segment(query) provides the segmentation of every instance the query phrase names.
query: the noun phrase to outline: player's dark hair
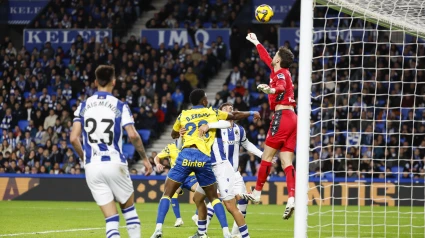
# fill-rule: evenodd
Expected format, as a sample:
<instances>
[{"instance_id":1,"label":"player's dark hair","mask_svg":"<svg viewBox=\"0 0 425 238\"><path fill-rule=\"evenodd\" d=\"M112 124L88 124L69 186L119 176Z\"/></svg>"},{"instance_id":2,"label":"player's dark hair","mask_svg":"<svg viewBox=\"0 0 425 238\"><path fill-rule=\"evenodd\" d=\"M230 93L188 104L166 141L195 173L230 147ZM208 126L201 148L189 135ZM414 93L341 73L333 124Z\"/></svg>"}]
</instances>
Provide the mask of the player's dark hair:
<instances>
[{"instance_id":1,"label":"player's dark hair","mask_svg":"<svg viewBox=\"0 0 425 238\"><path fill-rule=\"evenodd\" d=\"M197 106L195 105L200 105L202 100L205 96L205 91L201 89L196 89L192 91L189 98L192 105Z\"/></svg>"},{"instance_id":2,"label":"player's dark hair","mask_svg":"<svg viewBox=\"0 0 425 238\"><path fill-rule=\"evenodd\" d=\"M220 110L224 109L222 108L228 106L233 106L233 104L229 102L224 102L226 103L222 103L219 107L219 111Z\"/></svg>"},{"instance_id":3,"label":"player's dark hair","mask_svg":"<svg viewBox=\"0 0 425 238\"><path fill-rule=\"evenodd\" d=\"M98 81L98 85L102 87L104 87L110 83L113 79L115 76L115 70L113 66L107 65L99 65L95 71L96 80Z\"/></svg>"},{"instance_id":4,"label":"player's dark hair","mask_svg":"<svg viewBox=\"0 0 425 238\"><path fill-rule=\"evenodd\" d=\"M294 56L290 49L289 49L285 47L280 47L278 51L278 54L281 59L280 63L280 67L283 68L289 68L292 64L294 60Z\"/></svg>"}]
</instances>

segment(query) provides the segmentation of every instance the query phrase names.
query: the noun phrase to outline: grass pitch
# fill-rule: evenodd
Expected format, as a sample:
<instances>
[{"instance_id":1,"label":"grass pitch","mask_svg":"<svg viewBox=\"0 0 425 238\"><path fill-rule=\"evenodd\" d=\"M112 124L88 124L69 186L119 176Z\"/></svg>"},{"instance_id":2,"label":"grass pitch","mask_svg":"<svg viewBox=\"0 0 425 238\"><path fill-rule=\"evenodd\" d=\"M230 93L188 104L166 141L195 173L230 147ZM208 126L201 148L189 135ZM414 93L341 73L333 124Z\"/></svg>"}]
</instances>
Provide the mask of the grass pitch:
<instances>
[{"instance_id":1,"label":"grass pitch","mask_svg":"<svg viewBox=\"0 0 425 238\"><path fill-rule=\"evenodd\" d=\"M61 238L76 237L80 238L93 237L105 237L104 218L95 203L87 202L40 202L4 201L0 204L0 237L24 237ZM308 225L309 223L308 237L410 237L425 238L425 207L361 207L353 206L347 207L337 206L333 208L329 206L310 206L309 210ZM284 221L281 217L285 206L267 205L248 205L247 221L251 237L255 238L288 237L293 237L294 223L293 218ZM191 218L196 207L192 204L181 204L181 214L185 223L183 227L173 228L175 217L170 207L163 229L165 238L185 238L193 234L197 230ZM157 204L148 203L136 205L142 225L142 237L147 238L153 233L155 226ZM223 237L218 221L214 218L207 233L211 237ZM120 231L122 237L128 237L124 227L125 221L120 216ZM233 220L228 213L229 227L233 225Z\"/></svg>"}]
</instances>

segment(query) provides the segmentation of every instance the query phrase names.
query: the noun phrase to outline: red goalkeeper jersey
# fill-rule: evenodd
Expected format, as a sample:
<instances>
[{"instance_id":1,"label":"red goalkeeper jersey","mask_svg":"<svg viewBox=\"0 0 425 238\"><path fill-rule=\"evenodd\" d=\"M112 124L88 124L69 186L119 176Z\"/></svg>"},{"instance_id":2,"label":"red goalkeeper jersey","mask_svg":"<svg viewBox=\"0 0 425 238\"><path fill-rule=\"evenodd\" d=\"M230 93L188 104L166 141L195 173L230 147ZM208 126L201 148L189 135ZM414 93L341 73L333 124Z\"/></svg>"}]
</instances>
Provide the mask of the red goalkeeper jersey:
<instances>
[{"instance_id":1,"label":"red goalkeeper jersey","mask_svg":"<svg viewBox=\"0 0 425 238\"><path fill-rule=\"evenodd\" d=\"M282 68L275 72L271 64L272 63L272 59L262 44L258 44L256 47L260 56L261 60L265 62L266 66L267 64L271 70L270 78L270 82L269 87L276 89L275 94L269 94L268 97L271 110L275 110L276 105L281 105L296 106L296 102L294 98L294 86L292 80L291 75L288 68Z\"/></svg>"}]
</instances>

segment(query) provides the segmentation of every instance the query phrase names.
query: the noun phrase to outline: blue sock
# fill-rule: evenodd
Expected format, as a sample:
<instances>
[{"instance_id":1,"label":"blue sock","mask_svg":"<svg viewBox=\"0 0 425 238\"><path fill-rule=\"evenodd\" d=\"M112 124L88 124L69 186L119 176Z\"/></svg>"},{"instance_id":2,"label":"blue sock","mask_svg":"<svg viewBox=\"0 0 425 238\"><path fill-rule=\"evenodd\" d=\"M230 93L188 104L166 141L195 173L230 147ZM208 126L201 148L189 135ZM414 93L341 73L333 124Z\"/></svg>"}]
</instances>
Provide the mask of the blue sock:
<instances>
[{"instance_id":1,"label":"blue sock","mask_svg":"<svg viewBox=\"0 0 425 238\"><path fill-rule=\"evenodd\" d=\"M248 229L246 224L240 227L239 228L240 233L243 238L248 238L249 236L249 234Z\"/></svg>"},{"instance_id":2,"label":"blue sock","mask_svg":"<svg viewBox=\"0 0 425 238\"><path fill-rule=\"evenodd\" d=\"M106 226L106 237L108 237L119 236L120 234L118 229L119 227L119 215L117 214L114 215L107 218L105 218Z\"/></svg>"},{"instance_id":3,"label":"blue sock","mask_svg":"<svg viewBox=\"0 0 425 238\"><path fill-rule=\"evenodd\" d=\"M247 200L243 199L242 199L238 201L238 205L237 206L239 210L240 210L244 217L246 217L246 213L248 202Z\"/></svg>"},{"instance_id":4,"label":"blue sock","mask_svg":"<svg viewBox=\"0 0 425 238\"><path fill-rule=\"evenodd\" d=\"M215 199L211 204L212 204L217 218L219 221L222 228L226 228L228 227L228 223L227 222L225 210L223 205L219 199Z\"/></svg>"},{"instance_id":5,"label":"blue sock","mask_svg":"<svg viewBox=\"0 0 425 238\"><path fill-rule=\"evenodd\" d=\"M206 233L206 227L207 221L205 220L198 220L198 234L202 234L201 235Z\"/></svg>"},{"instance_id":6,"label":"blue sock","mask_svg":"<svg viewBox=\"0 0 425 238\"><path fill-rule=\"evenodd\" d=\"M171 201L172 207L175 215L177 219L180 218L181 218L180 211L179 203L177 198L172 198Z\"/></svg>"},{"instance_id":7,"label":"blue sock","mask_svg":"<svg viewBox=\"0 0 425 238\"><path fill-rule=\"evenodd\" d=\"M198 209L196 209L195 214L198 215Z\"/></svg>"},{"instance_id":8,"label":"blue sock","mask_svg":"<svg viewBox=\"0 0 425 238\"><path fill-rule=\"evenodd\" d=\"M125 209L122 209L122 213L126 221L127 231L129 235L129 237L140 238L141 231L140 224L140 220L136 211L134 204L133 205Z\"/></svg>"},{"instance_id":9,"label":"blue sock","mask_svg":"<svg viewBox=\"0 0 425 238\"><path fill-rule=\"evenodd\" d=\"M207 221L211 221L212 217L213 219L214 213L214 209L211 204L212 203L208 203L207 208Z\"/></svg>"},{"instance_id":10,"label":"blue sock","mask_svg":"<svg viewBox=\"0 0 425 238\"><path fill-rule=\"evenodd\" d=\"M161 198L158 208L157 217L157 219L156 223L159 224L163 224L165 219L165 217L169 209L170 203L170 198L166 196L165 196Z\"/></svg>"}]
</instances>

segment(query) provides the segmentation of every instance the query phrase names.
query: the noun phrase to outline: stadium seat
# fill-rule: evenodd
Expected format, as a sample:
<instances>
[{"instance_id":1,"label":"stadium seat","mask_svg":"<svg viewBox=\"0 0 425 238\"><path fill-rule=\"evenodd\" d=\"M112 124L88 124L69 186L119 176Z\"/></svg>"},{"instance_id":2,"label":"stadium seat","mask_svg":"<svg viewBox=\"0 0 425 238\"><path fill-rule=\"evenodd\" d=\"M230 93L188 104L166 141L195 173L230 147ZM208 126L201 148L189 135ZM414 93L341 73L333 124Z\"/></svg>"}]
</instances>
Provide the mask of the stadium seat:
<instances>
[{"instance_id":1,"label":"stadium seat","mask_svg":"<svg viewBox=\"0 0 425 238\"><path fill-rule=\"evenodd\" d=\"M408 117L409 111L413 110L410 108L402 108L401 111L401 116L403 117L400 117L404 120L406 120Z\"/></svg>"},{"instance_id":2,"label":"stadium seat","mask_svg":"<svg viewBox=\"0 0 425 238\"><path fill-rule=\"evenodd\" d=\"M69 104L71 107L76 104L77 100L75 99L70 99L69 102Z\"/></svg>"},{"instance_id":3,"label":"stadium seat","mask_svg":"<svg viewBox=\"0 0 425 238\"><path fill-rule=\"evenodd\" d=\"M378 106L384 106L386 102L386 100L378 100Z\"/></svg>"},{"instance_id":4,"label":"stadium seat","mask_svg":"<svg viewBox=\"0 0 425 238\"><path fill-rule=\"evenodd\" d=\"M325 179L329 180L333 180L334 178L334 173L332 172L325 172L324 175Z\"/></svg>"},{"instance_id":5,"label":"stadium seat","mask_svg":"<svg viewBox=\"0 0 425 238\"><path fill-rule=\"evenodd\" d=\"M27 126L29 125L29 122L26 120L22 120L18 121L18 127L19 127L21 131L25 131Z\"/></svg>"},{"instance_id":6,"label":"stadium seat","mask_svg":"<svg viewBox=\"0 0 425 238\"><path fill-rule=\"evenodd\" d=\"M56 93L53 87L52 86L48 86L47 88L49 96L50 95L53 95L51 94Z\"/></svg>"},{"instance_id":7,"label":"stadium seat","mask_svg":"<svg viewBox=\"0 0 425 238\"><path fill-rule=\"evenodd\" d=\"M251 92L250 95L255 99L257 99L259 97L259 93L255 92Z\"/></svg>"},{"instance_id":8,"label":"stadium seat","mask_svg":"<svg viewBox=\"0 0 425 238\"><path fill-rule=\"evenodd\" d=\"M68 58L63 58L62 61L65 67L69 67L68 66L70 62L70 59Z\"/></svg>"},{"instance_id":9,"label":"stadium seat","mask_svg":"<svg viewBox=\"0 0 425 238\"><path fill-rule=\"evenodd\" d=\"M151 134L150 130L139 130L136 132L138 132L142 139L144 143L148 143L149 142L150 134Z\"/></svg>"},{"instance_id":10,"label":"stadium seat","mask_svg":"<svg viewBox=\"0 0 425 238\"><path fill-rule=\"evenodd\" d=\"M70 15L72 15L72 14L74 10L73 8L66 8L66 13Z\"/></svg>"},{"instance_id":11,"label":"stadium seat","mask_svg":"<svg viewBox=\"0 0 425 238\"><path fill-rule=\"evenodd\" d=\"M415 108L415 119L418 120L422 119L422 114L424 110L424 108Z\"/></svg>"},{"instance_id":12,"label":"stadium seat","mask_svg":"<svg viewBox=\"0 0 425 238\"><path fill-rule=\"evenodd\" d=\"M403 167L399 166L401 167L397 166L393 166L391 169L391 172L395 175L401 176L401 175L403 171Z\"/></svg>"},{"instance_id":13,"label":"stadium seat","mask_svg":"<svg viewBox=\"0 0 425 238\"><path fill-rule=\"evenodd\" d=\"M376 131L379 132L384 132L385 130L385 123L376 123L375 126Z\"/></svg>"},{"instance_id":14,"label":"stadium seat","mask_svg":"<svg viewBox=\"0 0 425 238\"><path fill-rule=\"evenodd\" d=\"M132 158L134 154L135 150L134 146L131 144L124 144L122 147L122 151L126 158Z\"/></svg>"}]
</instances>

